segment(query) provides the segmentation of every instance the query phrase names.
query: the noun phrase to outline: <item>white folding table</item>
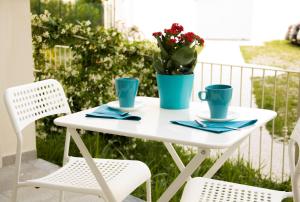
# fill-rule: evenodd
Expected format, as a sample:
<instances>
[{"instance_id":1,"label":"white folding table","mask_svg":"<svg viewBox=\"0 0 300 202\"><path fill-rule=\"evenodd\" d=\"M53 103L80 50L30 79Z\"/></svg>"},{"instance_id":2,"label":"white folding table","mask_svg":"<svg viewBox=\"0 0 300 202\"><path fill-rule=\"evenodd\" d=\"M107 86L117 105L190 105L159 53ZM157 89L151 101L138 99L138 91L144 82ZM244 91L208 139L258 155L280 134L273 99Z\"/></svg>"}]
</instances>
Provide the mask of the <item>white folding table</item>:
<instances>
[{"instance_id":1,"label":"white folding table","mask_svg":"<svg viewBox=\"0 0 300 202\"><path fill-rule=\"evenodd\" d=\"M215 162L204 177L211 178L238 147L247 136L252 132L266 123L276 117L276 112L269 110L253 108L239 107L230 107L230 110L237 113L237 120L245 120L256 119L258 120L254 125L243 128L240 130L235 130L219 134L199 130L170 123L171 120L192 120L196 119L199 112L207 109L207 103L192 102L189 109L183 110L168 110L159 108L159 98L141 97L137 97L145 105L138 110L130 113L142 117L140 121L121 120L98 118L92 118L84 116L97 108L90 109L64 116L58 118L54 121L56 125L67 127L72 137L77 145L81 145L81 154L89 161L93 160L76 130L81 129L124 136L138 138L163 142L176 164L181 172L157 201L162 202L169 201L185 182L189 179L192 174L209 155L211 149L227 149ZM198 147L198 152L186 166L183 163L171 143Z\"/></svg>"}]
</instances>

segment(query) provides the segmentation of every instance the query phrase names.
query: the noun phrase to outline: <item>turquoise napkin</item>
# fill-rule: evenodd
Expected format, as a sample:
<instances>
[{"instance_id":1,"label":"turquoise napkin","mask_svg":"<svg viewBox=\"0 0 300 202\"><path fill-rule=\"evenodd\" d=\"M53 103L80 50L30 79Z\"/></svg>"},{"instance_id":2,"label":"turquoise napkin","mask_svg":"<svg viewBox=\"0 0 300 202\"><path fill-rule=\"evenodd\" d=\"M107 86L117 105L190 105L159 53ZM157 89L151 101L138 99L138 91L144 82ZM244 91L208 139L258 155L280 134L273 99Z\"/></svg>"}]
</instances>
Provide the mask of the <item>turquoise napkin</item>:
<instances>
[{"instance_id":1,"label":"turquoise napkin","mask_svg":"<svg viewBox=\"0 0 300 202\"><path fill-rule=\"evenodd\" d=\"M253 119L255 120L236 121L222 122L215 122L203 121L203 122L206 126L207 127L203 127L194 121L171 121L171 123L184 126L202 130L217 133L221 133L230 131L235 129L225 128L228 127L241 128L255 124L257 121L257 119Z\"/></svg>"},{"instance_id":2,"label":"turquoise napkin","mask_svg":"<svg viewBox=\"0 0 300 202\"><path fill-rule=\"evenodd\" d=\"M120 110L111 108L106 105L101 105L103 106L100 106L94 111L87 114L86 113L86 117L103 118L113 119L126 120L132 120L137 121L141 120L141 117L137 116L130 115L128 112L124 112Z\"/></svg>"}]
</instances>

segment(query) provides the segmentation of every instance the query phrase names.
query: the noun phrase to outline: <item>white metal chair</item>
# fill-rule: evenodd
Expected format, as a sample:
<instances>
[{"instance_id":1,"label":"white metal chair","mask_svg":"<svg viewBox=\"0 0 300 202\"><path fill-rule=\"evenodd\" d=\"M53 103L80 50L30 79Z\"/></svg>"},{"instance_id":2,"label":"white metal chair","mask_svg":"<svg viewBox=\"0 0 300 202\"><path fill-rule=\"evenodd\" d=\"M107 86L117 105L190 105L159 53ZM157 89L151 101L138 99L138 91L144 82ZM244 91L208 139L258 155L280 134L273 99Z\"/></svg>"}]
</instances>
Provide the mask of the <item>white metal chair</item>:
<instances>
[{"instance_id":1,"label":"white metal chair","mask_svg":"<svg viewBox=\"0 0 300 202\"><path fill-rule=\"evenodd\" d=\"M300 135L300 120L299 118L290 138L289 145L289 161L291 174L292 188L292 192L288 192L273 190L250 186L233 183L217 180L199 177L194 178L188 181L185 187L181 200L181 202L197 202L201 201L210 202L226 202L230 201L239 202L277 202L281 201L285 198L292 197L295 202L300 202L300 168L299 157Z\"/></svg>"},{"instance_id":2,"label":"white metal chair","mask_svg":"<svg viewBox=\"0 0 300 202\"><path fill-rule=\"evenodd\" d=\"M121 201L127 197L132 191L145 182L147 189L147 201L151 201L151 184L150 180L151 174L149 168L143 163L139 161L129 160L92 159L84 144L77 144L79 136L73 128L71 133L67 132L66 136L64 156L64 166L47 176L38 179L34 179L21 182L19 180L22 150L22 130L31 123L41 118L51 115L64 113L67 114L71 113L69 106L62 87L56 80L51 79L42 81L10 88L5 91L5 100L7 108L17 136L17 143L15 185L12 195L12 201L15 202L17 199L17 188L25 186L29 186L47 188L60 191L60 201L64 201L63 191L68 191L96 195L103 198L105 201L114 202ZM77 139L76 143L82 153L84 158L74 157L69 156L70 133L73 138Z\"/></svg>"},{"instance_id":3,"label":"white metal chair","mask_svg":"<svg viewBox=\"0 0 300 202\"><path fill-rule=\"evenodd\" d=\"M201 201L210 202L234 201L257 202L274 202L281 201L285 198L289 197L293 197L294 201L299 202L300 200L300 192L299 188L300 178L299 150L300 140L300 120L299 118L290 138L289 147L289 160L291 173L292 185L292 192L288 192L273 190L250 186L234 183L211 179L200 177L193 178L187 182L182 195L181 202L197 202Z\"/></svg>"}]
</instances>

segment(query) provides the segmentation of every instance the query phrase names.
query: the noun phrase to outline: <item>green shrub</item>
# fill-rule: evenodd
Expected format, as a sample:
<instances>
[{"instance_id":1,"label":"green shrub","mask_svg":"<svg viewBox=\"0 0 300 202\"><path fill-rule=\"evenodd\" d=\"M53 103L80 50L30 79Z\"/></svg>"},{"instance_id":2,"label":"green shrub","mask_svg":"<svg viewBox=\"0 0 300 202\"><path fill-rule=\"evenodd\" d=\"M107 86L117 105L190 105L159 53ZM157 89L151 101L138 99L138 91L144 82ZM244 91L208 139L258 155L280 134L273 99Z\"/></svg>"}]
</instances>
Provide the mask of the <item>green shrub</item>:
<instances>
[{"instance_id":1,"label":"green shrub","mask_svg":"<svg viewBox=\"0 0 300 202\"><path fill-rule=\"evenodd\" d=\"M32 14L40 14L47 10L54 16L61 18L66 22L70 23L71 22L73 23L79 20L79 21L86 20L91 20L92 26L103 25L103 5L101 0L78 0L71 2L72 1L52 0L30 0L30 6Z\"/></svg>"},{"instance_id":2,"label":"green shrub","mask_svg":"<svg viewBox=\"0 0 300 202\"><path fill-rule=\"evenodd\" d=\"M36 80L42 80L50 78L57 79L63 86L71 108L72 112L75 112L100 105L116 99L114 87L114 79L118 77L137 77L140 81L138 95L143 96L157 96L157 90L154 70L152 67L152 56L157 50L155 44L148 41L130 41L123 36L123 34L114 29L106 29L102 27L93 28L88 21L80 22L77 24L70 24L62 23L62 20L52 17L50 13L46 12L44 14L32 16L32 29L34 52L35 76ZM51 66L50 60L44 53L48 50L53 48L56 44L63 45L68 45L71 49L73 56L72 64L55 67ZM53 119L47 119L37 124L39 135L45 135L58 130L52 123Z\"/></svg>"}]
</instances>

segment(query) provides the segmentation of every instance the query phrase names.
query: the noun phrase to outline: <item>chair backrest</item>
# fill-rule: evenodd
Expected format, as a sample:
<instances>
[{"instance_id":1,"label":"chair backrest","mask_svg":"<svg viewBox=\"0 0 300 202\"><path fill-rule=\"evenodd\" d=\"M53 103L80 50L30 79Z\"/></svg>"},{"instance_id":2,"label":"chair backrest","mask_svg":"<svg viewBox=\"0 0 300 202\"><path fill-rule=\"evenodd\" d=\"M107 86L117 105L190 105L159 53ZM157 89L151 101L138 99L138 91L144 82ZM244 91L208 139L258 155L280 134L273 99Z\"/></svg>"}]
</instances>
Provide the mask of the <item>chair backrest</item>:
<instances>
[{"instance_id":1,"label":"chair backrest","mask_svg":"<svg viewBox=\"0 0 300 202\"><path fill-rule=\"evenodd\" d=\"M63 113L67 113L67 114L71 112L63 89L60 83L54 79L46 80L28 84L13 87L9 88L5 91L5 102L11 119L15 129L17 135L20 135L22 130L31 123L41 118L51 115Z\"/></svg>"},{"instance_id":2,"label":"chair backrest","mask_svg":"<svg viewBox=\"0 0 300 202\"><path fill-rule=\"evenodd\" d=\"M294 197L294 201L300 201L300 176L300 163L299 159L300 139L300 118L299 118L293 131L290 138L289 145L289 160L291 176L292 184L292 188Z\"/></svg>"}]
</instances>

